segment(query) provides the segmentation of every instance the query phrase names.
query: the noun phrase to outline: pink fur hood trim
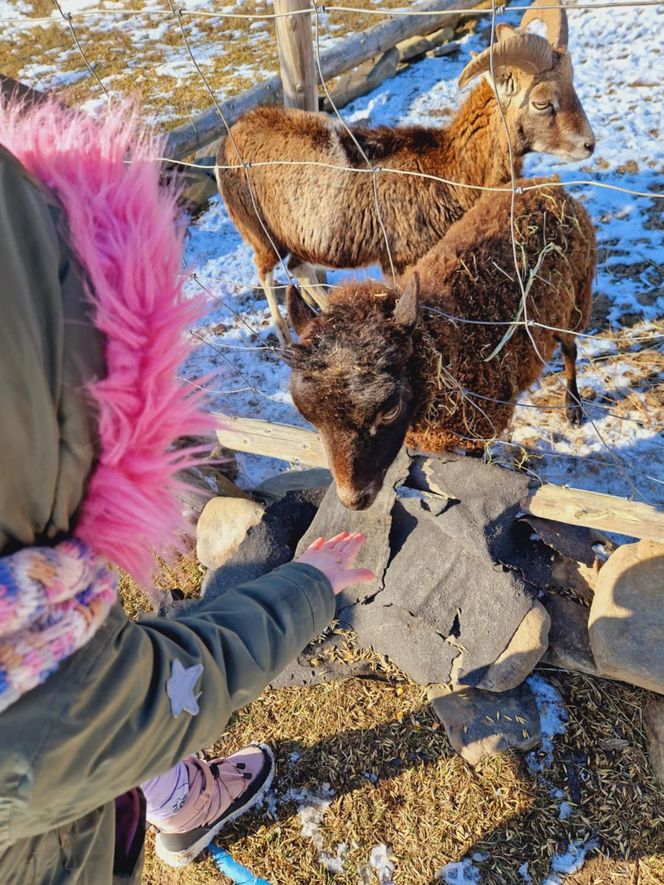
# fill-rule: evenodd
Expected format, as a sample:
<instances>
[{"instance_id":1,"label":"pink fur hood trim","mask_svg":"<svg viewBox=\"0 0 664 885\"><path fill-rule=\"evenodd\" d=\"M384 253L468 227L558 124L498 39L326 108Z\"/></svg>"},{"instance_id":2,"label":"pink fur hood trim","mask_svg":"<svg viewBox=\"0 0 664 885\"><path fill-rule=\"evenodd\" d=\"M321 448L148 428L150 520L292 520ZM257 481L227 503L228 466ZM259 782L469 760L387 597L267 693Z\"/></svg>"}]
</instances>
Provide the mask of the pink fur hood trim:
<instances>
[{"instance_id":1,"label":"pink fur hood trim","mask_svg":"<svg viewBox=\"0 0 664 885\"><path fill-rule=\"evenodd\" d=\"M184 229L179 224L176 191L160 186L160 164L154 159L162 155L163 141L142 128L133 109L125 104L111 106L96 117L48 101L30 109L13 102L0 105L0 141L36 177L57 195L67 216L72 246L90 279L88 295L94 307L94 322L106 337L106 377L89 385L97 408L100 452L74 533L100 555L122 567L141 583L149 583L155 568L154 551L163 556L177 547L184 525L179 495L184 486L175 473L196 461L196 452L171 449L179 436L211 433L213 419L203 411L201 397L177 378L178 370L191 349L183 332L202 315L204 303L183 296L182 262Z\"/></svg>"}]
</instances>

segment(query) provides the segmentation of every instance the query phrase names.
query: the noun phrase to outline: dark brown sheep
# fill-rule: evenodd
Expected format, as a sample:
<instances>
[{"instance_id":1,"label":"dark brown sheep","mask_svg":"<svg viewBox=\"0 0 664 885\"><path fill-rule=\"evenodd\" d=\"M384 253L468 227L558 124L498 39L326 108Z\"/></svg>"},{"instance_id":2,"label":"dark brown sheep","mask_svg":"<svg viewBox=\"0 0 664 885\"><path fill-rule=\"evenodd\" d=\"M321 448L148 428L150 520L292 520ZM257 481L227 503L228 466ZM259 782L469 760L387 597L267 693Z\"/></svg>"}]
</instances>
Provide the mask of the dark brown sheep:
<instances>
[{"instance_id":1,"label":"dark brown sheep","mask_svg":"<svg viewBox=\"0 0 664 885\"><path fill-rule=\"evenodd\" d=\"M594 149L594 135L573 86L573 68L567 49L567 22L564 10L538 9L547 0L537 0L521 21L523 26L536 17L546 21L549 39L501 25L493 51L496 91L483 78L447 127L352 128L353 138L337 119L285 108L261 107L250 111L236 123L219 151L217 179L230 216L245 240L253 247L259 276L281 339L288 340L288 329L280 316L271 278L278 261L290 254L289 267L301 281L304 297L325 307L327 297L316 288L312 265L343 268L379 263L386 274L391 271L390 256L397 273L402 273L443 237L449 226L478 200L483 191L401 173L423 173L467 185L496 186L511 181L508 140L496 95L497 90L508 127L516 176L520 175L523 155L536 150L574 159L586 159ZM480 75L488 76L490 53L487 49L468 64L461 77L461 85ZM381 170L373 182L364 157ZM242 168L220 168L241 162L253 164L249 174ZM282 161L293 161L296 165L278 165Z\"/></svg>"},{"instance_id":2,"label":"dark brown sheep","mask_svg":"<svg viewBox=\"0 0 664 885\"><path fill-rule=\"evenodd\" d=\"M582 416L575 375L575 332L585 329L591 309L591 291L595 265L595 233L586 210L560 187L544 187L516 195L515 222L521 276L526 286L525 312L521 310L523 298L515 273L510 225L510 194L487 194L400 280L396 290L381 282L350 282L333 293L326 313L315 315L291 286L287 298L290 319L301 340L284 352L292 369L291 390L296 408L320 431L343 504L361 510L371 504L381 486L386 471L403 443L422 451L437 452L453 446L471 449L482 447L508 427L518 396L538 378L558 343L562 346L567 386L566 404L569 421L579 423ZM519 318L553 328L511 326ZM514 333L500 345L510 327Z\"/></svg>"}]
</instances>

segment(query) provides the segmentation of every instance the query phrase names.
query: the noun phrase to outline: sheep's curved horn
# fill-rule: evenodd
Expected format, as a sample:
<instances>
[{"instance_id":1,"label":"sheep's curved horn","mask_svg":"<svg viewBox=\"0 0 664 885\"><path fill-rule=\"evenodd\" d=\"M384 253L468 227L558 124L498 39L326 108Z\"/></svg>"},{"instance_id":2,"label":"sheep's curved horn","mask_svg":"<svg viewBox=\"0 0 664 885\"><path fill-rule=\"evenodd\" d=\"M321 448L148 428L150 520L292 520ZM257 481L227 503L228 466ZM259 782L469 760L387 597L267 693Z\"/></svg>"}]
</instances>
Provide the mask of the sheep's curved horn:
<instances>
[{"instance_id":1,"label":"sheep's curved horn","mask_svg":"<svg viewBox=\"0 0 664 885\"><path fill-rule=\"evenodd\" d=\"M551 47L546 40L534 34L520 34L516 36L493 45L493 64L495 68L502 67L515 67L528 73L540 73L551 68L553 64L553 56ZM464 69L458 81L459 88L463 88L471 79L491 69L491 46L470 61Z\"/></svg>"},{"instance_id":2,"label":"sheep's curved horn","mask_svg":"<svg viewBox=\"0 0 664 885\"><path fill-rule=\"evenodd\" d=\"M540 6L552 6L551 0L534 0L531 6L524 14L519 27L524 30L531 21L540 20L545 24L548 41L557 49L566 49L568 44L568 21L566 12L563 8L553 9L541 9Z\"/></svg>"}]
</instances>

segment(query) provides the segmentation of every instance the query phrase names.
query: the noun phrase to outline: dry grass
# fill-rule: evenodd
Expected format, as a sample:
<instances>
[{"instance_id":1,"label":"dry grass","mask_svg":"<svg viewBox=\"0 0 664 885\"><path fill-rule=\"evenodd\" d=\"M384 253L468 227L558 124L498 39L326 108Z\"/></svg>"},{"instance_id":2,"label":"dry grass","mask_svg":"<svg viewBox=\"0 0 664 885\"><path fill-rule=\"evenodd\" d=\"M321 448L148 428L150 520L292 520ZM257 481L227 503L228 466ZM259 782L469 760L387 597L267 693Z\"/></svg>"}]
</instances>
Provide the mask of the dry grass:
<instances>
[{"instance_id":1,"label":"dry grass","mask_svg":"<svg viewBox=\"0 0 664 885\"><path fill-rule=\"evenodd\" d=\"M291 788L307 788L319 794L325 782L336 792L322 823L325 850L334 855L340 842L349 846L343 874L335 877L324 870L312 841L303 836L293 803L277 804L276 820L270 820L266 808L244 818L219 841L243 864L275 885L355 884L373 846L383 842L391 846L395 865L394 885L432 885L442 865L470 853L487 852L488 858L480 864L483 883L517 883L519 866L526 860L535 881L541 881L549 870L551 857L571 840L598 836L601 850L590 857L582 871L565 880L576 885L655 885L664 883L664 799L647 761L641 714L650 694L635 688L548 669L544 675L559 688L568 705L570 720L565 736L555 739L555 761L544 782L533 777L519 755L496 757L474 771L451 751L443 730L433 716L422 689L401 677L393 666L376 658L376 679L349 681L303 689L269 690L253 704L238 712L209 754L225 754L255 739L267 741L275 747L278 761L277 798ZM224 881L209 857L180 872L168 869L154 857L149 839L144 880L148 885L210 885ZM188 593L194 592L201 572L191 559L162 575L164 587L174 582ZM575 808L569 821L558 820L560 800L551 797L552 787L560 788ZM135 586L123 582L124 603L133 611L142 602Z\"/></svg>"}]
</instances>

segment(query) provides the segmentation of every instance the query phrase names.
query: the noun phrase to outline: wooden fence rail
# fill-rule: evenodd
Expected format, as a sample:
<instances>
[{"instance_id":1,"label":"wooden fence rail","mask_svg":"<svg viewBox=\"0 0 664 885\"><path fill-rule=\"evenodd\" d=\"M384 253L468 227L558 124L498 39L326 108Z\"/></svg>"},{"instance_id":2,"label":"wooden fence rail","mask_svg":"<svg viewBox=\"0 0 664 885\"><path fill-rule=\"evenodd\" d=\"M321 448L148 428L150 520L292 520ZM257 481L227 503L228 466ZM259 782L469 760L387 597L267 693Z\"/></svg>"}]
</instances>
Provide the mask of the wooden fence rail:
<instances>
[{"instance_id":1,"label":"wooden fence rail","mask_svg":"<svg viewBox=\"0 0 664 885\"><path fill-rule=\"evenodd\" d=\"M614 496L549 484L545 484L532 490L521 503L525 512L547 519L664 543L664 513L649 505ZM244 418L231 418L220 415L217 436L222 445L230 449L298 463L307 466L328 467L327 458L320 438L316 432L294 426Z\"/></svg>"}]
</instances>

